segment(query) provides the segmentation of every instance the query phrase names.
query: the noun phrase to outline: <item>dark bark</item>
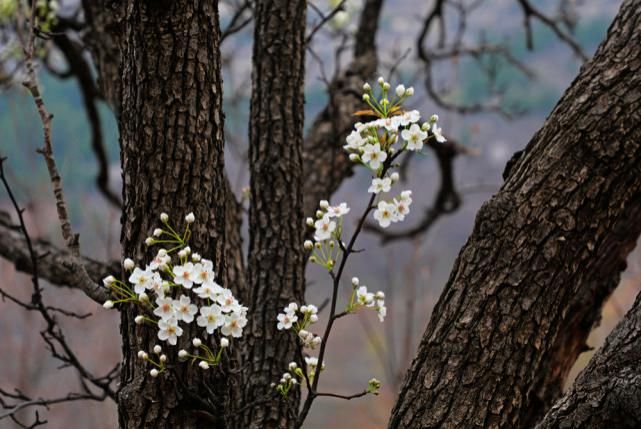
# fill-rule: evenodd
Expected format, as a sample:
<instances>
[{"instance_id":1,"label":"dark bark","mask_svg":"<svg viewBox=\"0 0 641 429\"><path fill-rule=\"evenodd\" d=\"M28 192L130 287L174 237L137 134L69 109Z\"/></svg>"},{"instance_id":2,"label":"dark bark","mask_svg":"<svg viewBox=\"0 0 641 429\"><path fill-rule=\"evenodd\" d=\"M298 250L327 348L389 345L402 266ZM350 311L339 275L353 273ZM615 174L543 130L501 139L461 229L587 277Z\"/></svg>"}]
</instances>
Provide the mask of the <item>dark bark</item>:
<instances>
[{"instance_id":1,"label":"dark bark","mask_svg":"<svg viewBox=\"0 0 641 429\"><path fill-rule=\"evenodd\" d=\"M598 428L641 428L641 294L631 310L608 337L604 346L593 356L588 365L580 374L570 390L554 405L536 429L565 428L569 429Z\"/></svg>"},{"instance_id":2,"label":"dark bark","mask_svg":"<svg viewBox=\"0 0 641 429\"><path fill-rule=\"evenodd\" d=\"M579 302L597 302L596 296L613 288L625 266L625 260L641 230L641 70L641 12L638 0L627 0L592 61L587 64L513 167L499 193L481 207L471 236L459 255L447 285L434 311L391 418L389 427L516 427L532 424L528 419L540 379L553 370L562 375L553 381L560 381L580 351L599 308L588 308L578 322L571 312ZM573 346L566 334L580 336L579 346ZM569 352L567 358L559 361L562 351Z\"/></svg>"},{"instance_id":3,"label":"dark bark","mask_svg":"<svg viewBox=\"0 0 641 429\"><path fill-rule=\"evenodd\" d=\"M182 229L184 215L193 211L196 217L190 244L192 248L213 261L219 282L224 284L227 278L225 260L225 215L228 208L223 153L223 125L219 43L220 35L217 4L203 0L152 1L129 1L126 6L121 64L122 90L119 120L123 174L123 208L122 243L123 255L138 261L148 260L154 250L145 249L144 240L159 223L160 212L166 212ZM148 374L149 368L135 358L139 349L148 351L157 341L155 329L134 324L135 308L122 308L123 365L119 402L119 421L122 428L171 428L224 427L225 376L218 370L203 371L194 366L176 365L175 373L170 372L153 379ZM173 356L195 336L200 336L200 329L192 324L184 327L184 333L176 347L165 345ZM210 399L208 406L198 399Z\"/></svg>"},{"instance_id":4,"label":"dark bark","mask_svg":"<svg viewBox=\"0 0 641 429\"><path fill-rule=\"evenodd\" d=\"M302 163L301 157L304 119L304 79L306 4L305 0L260 0L255 3L255 29L253 55L252 92L249 131L250 153L250 202L249 221L250 239L248 260L249 312L250 320L246 342L248 350L245 361L243 405L249 406L238 418L236 428L278 428L291 426L291 413L297 409L299 394L291 395L287 403L269 385L278 381L296 355L296 339L288 333L276 330L276 314L291 301L301 302L304 298L304 279Z\"/></svg>"}]
</instances>

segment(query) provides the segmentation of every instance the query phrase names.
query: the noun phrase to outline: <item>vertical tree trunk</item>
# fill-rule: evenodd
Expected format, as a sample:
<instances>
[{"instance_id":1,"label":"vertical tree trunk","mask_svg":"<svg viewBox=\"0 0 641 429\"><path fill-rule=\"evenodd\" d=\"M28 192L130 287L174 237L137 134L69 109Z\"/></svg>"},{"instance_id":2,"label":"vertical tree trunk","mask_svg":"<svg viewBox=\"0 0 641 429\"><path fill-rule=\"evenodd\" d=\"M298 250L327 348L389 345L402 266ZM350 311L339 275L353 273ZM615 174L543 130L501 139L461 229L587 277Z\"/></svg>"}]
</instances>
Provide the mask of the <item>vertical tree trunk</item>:
<instances>
[{"instance_id":1,"label":"vertical tree trunk","mask_svg":"<svg viewBox=\"0 0 641 429\"><path fill-rule=\"evenodd\" d=\"M304 79L306 4L305 0L258 0L255 5L255 32L253 52L253 80L249 132L250 148L251 192L249 220L250 238L248 265L249 306L248 353L245 358L244 389L243 401L250 406L239 417L236 428L281 428L291 426L291 413L296 413L299 395L291 395L288 402L282 401L270 384L278 381L290 362L296 359L296 339L287 333L276 331L276 314L290 301L301 302L304 298L304 271L302 191L302 164L301 157L304 117Z\"/></svg>"},{"instance_id":2,"label":"vertical tree trunk","mask_svg":"<svg viewBox=\"0 0 641 429\"><path fill-rule=\"evenodd\" d=\"M184 215L193 211L196 216L191 243L193 249L213 260L219 281L224 283L226 279L224 251L225 243L226 182L224 177L222 100L219 45L220 35L217 4L206 0L140 1L129 0L126 4L125 30L121 63L122 89L119 120L123 177L123 208L122 243L123 255L142 262L148 260L153 251L144 247L144 240L158 224L160 212L167 212L182 228ZM135 358L138 350L149 350L157 341L155 329L133 324L136 309L127 307L122 310L123 365L119 401L119 421L122 428L176 428L223 427L225 382L219 370L204 372L197 367L177 364L176 373L164 373L155 380L148 376L149 368ZM179 348L185 348L189 339L198 335L196 326L187 327L177 346L162 345L174 359ZM205 384L215 391L216 398L211 397Z\"/></svg>"},{"instance_id":3,"label":"vertical tree trunk","mask_svg":"<svg viewBox=\"0 0 641 429\"><path fill-rule=\"evenodd\" d=\"M480 209L472 235L458 257L447 285L435 309L390 420L390 428L421 427L515 427L531 425L526 419L538 381L558 356L553 347L569 321L576 327L569 312L576 296L582 296L597 284L611 285L617 281L641 228L641 9L639 0L626 0L592 62L587 64L513 168L500 192Z\"/></svg>"}]
</instances>

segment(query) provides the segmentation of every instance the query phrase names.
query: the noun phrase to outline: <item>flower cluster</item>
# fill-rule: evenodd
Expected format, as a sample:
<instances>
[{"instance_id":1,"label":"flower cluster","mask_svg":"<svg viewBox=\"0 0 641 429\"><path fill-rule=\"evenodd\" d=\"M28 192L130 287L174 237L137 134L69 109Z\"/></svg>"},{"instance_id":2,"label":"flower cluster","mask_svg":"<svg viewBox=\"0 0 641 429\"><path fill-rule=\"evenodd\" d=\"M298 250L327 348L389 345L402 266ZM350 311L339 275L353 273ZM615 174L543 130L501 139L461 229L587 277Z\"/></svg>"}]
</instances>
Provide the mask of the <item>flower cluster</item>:
<instances>
[{"instance_id":1,"label":"flower cluster","mask_svg":"<svg viewBox=\"0 0 641 429\"><path fill-rule=\"evenodd\" d=\"M386 295L381 291L374 293L369 292L365 285L360 285L360 280L355 276L352 280L352 288L353 288L349 303L345 312L352 312L361 308L370 308L375 310L380 321L383 322L387 312L384 300Z\"/></svg>"},{"instance_id":2,"label":"flower cluster","mask_svg":"<svg viewBox=\"0 0 641 429\"><path fill-rule=\"evenodd\" d=\"M288 330L293 328L300 340L302 346L307 348L314 349L320 345L322 341L321 337L314 334L306 330L310 325L315 324L318 320L318 308L313 305L303 305L299 307L297 303L291 302L284 308L283 312L277 315L277 330Z\"/></svg>"},{"instance_id":3,"label":"flower cluster","mask_svg":"<svg viewBox=\"0 0 641 429\"><path fill-rule=\"evenodd\" d=\"M156 326L158 339L174 346L178 344L179 338L183 335L185 326L194 323L210 336L218 330L223 336L237 338L242 336L243 329L247 323L247 308L239 303L230 290L219 285L215 280L216 276L213 262L191 251L187 244L191 233L190 226L196 221L192 212L185 217L186 228L182 234L177 233L169 223L169 216L163 212L160 217L163 227L154 229L152 236L147 238L145 242L148 246L163 245L167 247L159 249L152 261L143 268L136 266L135 262L127 257L123 264L124 270L130 273L127 284L110 275L102 281L115 299L104 302L105 309L118 304L132 303L140 307L140 314L135 317L135 324L149 323ZM192 343L202 353L190 354L181 349L178 356L183 359L189 357L199 360L201 368L206 369L211 365L219 363L222 350L230 344L227 338L221 338L219 351L215 353L199 339L195 338ZM145 351L140 351L138 357L153 364L156 375L164 370L167 357L163 354L159 360L154 362ZM176 261L171 258L175 253Z\"/></svg>"},{"instance_id":4,"label":"flower cluster","mask_svg":"<svg viewBox=\"0 0 641 429\"><path fill-rule=\"evenodd\" d=\"M310 259L311 262L320 264L329 270L332 269L337 259L342 247L341 237L343 222L343 216L350 212L350 209L345 202L331 206L327 200L322 200L316 213L316 220L310 217L306 221L307 225L314 228L314 241L306 240L304 246L306 250L314 250L314 253Z\"/></svg>"}]
</instances>

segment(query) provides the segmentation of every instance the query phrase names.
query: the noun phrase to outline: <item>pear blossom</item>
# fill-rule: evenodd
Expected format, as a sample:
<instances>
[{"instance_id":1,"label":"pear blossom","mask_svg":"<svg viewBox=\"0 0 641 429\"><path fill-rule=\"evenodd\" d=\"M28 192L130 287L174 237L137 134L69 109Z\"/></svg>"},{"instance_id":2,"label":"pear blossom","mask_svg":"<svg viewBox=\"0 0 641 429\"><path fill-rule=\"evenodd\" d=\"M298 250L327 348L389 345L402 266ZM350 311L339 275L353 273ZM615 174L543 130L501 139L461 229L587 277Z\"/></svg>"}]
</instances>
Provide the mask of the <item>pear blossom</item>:
<instances>
[{"instance_id":1,"label":"pear blossom","mask_svg":"<svg viewBox=\"0 0 641 429\"><path fill-rule=\"evenodd\" d=\"M159 331L158 332L158 338L163 341L167 341L170 345L176 345L177 341L177 338L181 336L184 330L178 326L178 322L177 317L173 316L168 319L159 321L158 324Z\"/></svg>"},{"instance_id":2,"label":"pear blossom","mask_svg":"<svg viewBox=\"0 0 641 429\"><path fill-rule=\"evenodd\" d=\"M357 302L361 305L371 307L375 305L375 297L373 293L369 293L366 286L361 286L357 289L356 296Z\"/></svg>"},{"instance_id":3,"label":"pear blossom","mask_svg":"<svg viewBox=\"0 0 641 429\"><path fill-rule=\"evenodd\" d=\"M368 189L368 193L372 193L377 194L381 192L389 192L391 188L391 183L392 183L391 179L386 177L387 178L374 178L371 183L370 187Z\"/></svg>"},{"instance_id":4,"label":"pear blossom","mask_svg":"<svg viewBox=\"0 0 641 429\"><path fill-rule=\"evenodd\" d=\"M196 293L199 297L203 299L216 300L218 296L222 293L223 289L222 287L215 283L209 284L205 283L198 287L193 289L194 293Z\"/></svg>"},{"instance_id":5,"label":"pear blossom","mask_svg":"<svg viewBox=\"0 0 641 429\"><path fill-rule=\"evenodd\" d=\"M325 214L322 218L317 220L314 224L316 229L314 239L317 241L323 241L331 238L333 232L336 228L336 223L333 221L331 221L329 215Z\"/></svg>"},{"instance_id":6,"label":"pear blossom","mask_svg":"<svg viewBox=\"0 0 641 429\"><path fill-rule=\"evenodd\" d=\"M181 285L187 289L191 289L194 282L195 276L193 271L194 267L194 263L188 262L183 265L178 265L173 267L174 281L175 283Z\"/></svg>"},{"instance_id":7,"label":"pear blossom","mask_svg":"<svg viewBox=\"0 0 641 429\"><path fill-rule=\"evenodd\" d=\"M156 273L154 273L148 268L143 271L140 268L136 267L133 272L129 278L129 282L134 285L134 290L138 295L151 287L152 279Z\"/></svg>"},{"instance_id":8,"label":"pear blossom","mask_svg":"<svg viewBox=\"0 0 641 429\"><path fill-rule=\"evenodd\" d=\"M231 290L227 289L223 289L221 294L219 294L216 300L221 307L221 311L226 312L234 311L238 307L238 302L232 294Z\"/></svg>"},{"instance_id":9,"label":"pear blossom","mask_svg":"<svg viewBox=\"0 0 641 429\"><path fill-rule=\"evenodd\" d=\"M377 208L374 213L374 217L379 223L380 227L386 228L393 222L397 220L397 214L396 207L394 204L383 201L380 201L377 206Z\"/></svg>"},{"instance_id":10,"label":"pear blossom","mask_svg":"<svg viewBox=\"0 0 641 429\"><path fill-rule=\"evenodd\" d=\"M396 94L398 97L402 97L405 95L406 89L404 85L401 84L397 86L395 90Z\"/></svg>"},{"instance_id":11,"label":"pear blossom","mask_svg":"<svg viewBox=\"0 0 641 429\"><path fill-rule=\"evenodd\" d=\"M230 336L237 338L242 336L242 329L247 325L247 319L243 317L236 313L232 313L225 316L225 322L221 329L221 333L226 336L232 335Z\"/></svg>"},{"instance_id":12,"label":"pear blossom","mask_svg":"<svg viewBox=\"0 0 641 429\"><path fill-rule=\"evenodd\" d=\"M186 223L191 224L195 221L195 216L193 212L190 212L189 214L185 216L185 219Z\"/></svg>"},{"instance_id":13,"label":"pear blossom","mask_svg":"<svg viewBox=\"0 0 641 429\"><path fill-rule=\"evenodd\" d=\"M161 320L166 320L170 318L175 317L175 312L172 298L170 297L164 298L158 297L155 302L157 306L154 310L153 314L161 318Z\"/></svg>"},{"instance_id":14,"label":"pear blossom","mask_svg":"<svg viewBox=\"0 0 641 429\"><path fill-rule=\"evenodd\" d=\"M355 151L359 150L366 144L366 140L363 138L358 130L354 130L348 135L346 139L347 143L344 147L346 149Z\"/></svg>"},{"instance_id":15,"label":"pear blossom","mask_svg":"<svg viewBox=\"0 0 641 429\"><path fill-rule=\"evenodd\" d=\"M368 144L364 146L363 151L362 158L363 162L369 164L370 168L377 170L387 158L387 153L381 150L380 143L374 144Z\"/></svg>"},{"instance_id":16,"label":"pear blossom","mask_svg":"<svg viewBox=\"0 0 641 429\"><path fill-rule=\"evenodd\" d=\"M191 299L185 295L181 295L179 299L173 301L174 310L176 315L178 319L183 321L187 323L191 323L194 319L194 317L198 312L198 307L191 303Z\"/></svg>"},{"instance_id":17,"label":"pear blossom","mask_svg":"<svg viewBox=\"0 0 641 429\"><path fill-rule=\"evenodd\" d=\"M103 307L106 309L112 309L114 305L113 301L109 300L108 300L103 303Z\"/></svg>"},{"instance_id":18,"label":"pear blossom","mask_svg":"<svg viewBox=\"0 0 641 429\"><path fill-rule=\"evenodd\" d=\"M286 330L291 329L293 323L297 321L298 317L294 314L286 313L279 313L277 316L278 323L277 324L277 329L280 330Z\"/></svg>"},{"instance_id":19,"label":"pear blossom","mask_svg":"<svg viewBox=\"0 0 641 429\"><path fill-rule=\"evenodd\" d=\"M406 126L412 123L415 123L419 121L420 117L420 112L416 110L411 110L413 111L408 111L399 116L399 122L401 126Z\"/></svg>"},{"instance_id":20,"label":"pear blossom","mask_svg":"<svg viewBox=\"0 0 641 429\"><path fill-rule=\"evenodd\" d=\"M223 338L220 339L220 347L222 348L226 348L228 347L230 343L228 339L223 337Z\"/></svg>"},{"instance_id":21,"label":"pear blossom","mask_svg":"<svg viewBox=\"0 0 641 429\"><path fill-rule=\"evenodd\" d=\"M387 130L392 132L396 132L401 124L401 118L398 116L394 116L392 117L379 119L377 122L377 126L383 127Z\"/></svg>"},{"instance_id":22,"label":"pear blossom","mask_svg":"<svg viewBox=\"0 0 641 429\"><path fill-rule=\"evenodd\" d=\"M329 206L327 209L327 214L330 218L335 217L340 217L346 214L350 211L350 209L345 202L343 202L336 206Z\"/></svg>"},{"instance_id":23,"label":"pear blossom","mask_svg":"<svg viewBox=\"0 0 641 429\"><path fill-rule=\"evenodd\" d=\"M435 121L432 125L432 129L431 130L436 139L437 142L442 143L443 143L447 141L445 137L444 137L442 133L442 129L438 126L436 122Z\"/></svg>"},{"instance_id":24,"label":"pear blossom","mask_svg":"<svg viewBox=\"0 0 641 429\"><path fill-rule=\"evenodd\" d=\"M402 138L408 142L407 147L408 150L413 150L420 151L423 146L423 142L428 136L427 132L422 131L420 127L416 124L414 124L407 130L403 130L401 133Z\"/></svg>"},{"instance_id":25,"label":"pear blossom","mask_svg":"<svg viewBox=\"0 0 641 429\"><path fill-rule=\"evenodd\" d=\"M213 334L214 330L223 325L224 325L225 321L224 315L223 315L219 306L215 304L208 306L204 306L200 308L200 315L197 319L197 326L204 327L209 334ZM196 343L194 339L194 346L198 347Z\"/></svg>"},{"instance_id":26,"label":"pear blossom","mask_svg":"<svg viewBox=\"0 0 641 429\"><path fill-rule=\"evenodd\" d=\"M130 271L135 268L135 264L133 260L129 258L126 258L123 262L123 267L126 271Z\"/></svg>"},{"instance_id":27,"label":"pear blossom","mask_svg":"<svg viewBox=\"0 0 641 429\"><path fill-rule=\"evenodd\" d=\"M193 282L197 284L210 283L214 282L215 274L213 270L213 263L211 260L203 259L198 263L196 263L193 267L192 273L194 278Z\"/></svg>"},{"instance_id":28,"label":"pear blossom","mask_svg":"<svg viewBox=\"0 0 641 429\"><path fill-rule=\"evenodd\" d=\"M397 215L397 221L403 221L406 215L409 214L410 209L411 199L409 200L401 198L397 199L394 199L393 202L394 203Z\"/></svg>"}]
</instances>

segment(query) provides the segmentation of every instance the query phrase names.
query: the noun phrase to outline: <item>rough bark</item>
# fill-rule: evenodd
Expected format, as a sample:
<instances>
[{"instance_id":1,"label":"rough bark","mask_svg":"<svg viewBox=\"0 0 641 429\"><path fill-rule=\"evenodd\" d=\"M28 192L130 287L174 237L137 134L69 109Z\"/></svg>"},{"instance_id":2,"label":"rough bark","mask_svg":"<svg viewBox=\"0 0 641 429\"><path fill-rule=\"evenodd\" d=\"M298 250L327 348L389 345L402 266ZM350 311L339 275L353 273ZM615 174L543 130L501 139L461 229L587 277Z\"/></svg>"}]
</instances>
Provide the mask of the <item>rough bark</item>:
<instances>
[{"instance_id":1,"label":"rough bark","mask_svg":"<svg viewBox=\"0 0 641 429\"><path fill-rule=\"evenodd\" d=\"M537 429L565 428L570 429L597 428L641 428L641 295L639 295L633 307L615 329L608 337L603 347L593 356L588 365L580 374L570 390L563 397L547 414Z\"/></svg>"},{"instance_id":2,"label":"rough bark","mask_svg":"<svg viewBox=\"0 0 641 429\"><path fill-rule=\"evenodd\" d=\"M296 338L276 330L276 314L291 301L301 302L304 298L304 253L302 244L303 222L302 162L301 158L304 118L304 79L306 2L302 0L260 0L255 3L255 31L253 53L252 93L249 126L250 190L248 275L250 319L247 340L248 351L244 362L246 366L243 401L249 408L239 416L236 428L278 428L290 426L291 415L299 401L298 395L291 395L288 402L283 401L269 385L277 381L296 356Z\"/></svg>"},{"instance_id":3,"label":"rough bark","mask_svg":"<svg viewBox=\"0 0 641 429\"><path fill-rule=\"evenodd\" d=\"M184 215L193 211L196 217L190 246L213 261L219 282L224 283L227 278L225 260L225 215L227 208L227 195L224 175L222 98L219 48L220 34L217 4L203 0L147 1L129 0L126 4L125 30L121 61L122 91L119 121L123 175L123 196L122 254L141 262L149 259L153 251L145 248L143 242L158 223L160 212L166 212L182 229ZM165 373L155 379L148 376L148 369L135 357L138 350L149 350L156 341L154 329L134 324L135 309L127 307L121 310L121 327L123 342L123 362L119 403L119 421L122 428L172 428L223 427L225 380L219 371L204 372L197 367L178 364L174 372ZM185 348L190 339L200 334L195 325L186 326L177 347L166 346L174 356L179 348Z\"/></svg>"},{"instance_id":4,"label":"rough bark","mask_svg":"<svg viewBox=\"0 0 641 429\"><path fill-rule=\"evenodd\" d=\"M392 414L389 427L516 427L533 423L525 421L535 393L537 377L553 368L566 373L566 368L553 367L556 341L561 339L568 323L576 324L569 312L578 295L589 297L599 284L611 290L625 266L625 257L633 247L641 229L641 74L641 12L638 0L627 0L593 59L584 68L509 173L501 191L481 207L471 236L456 261L450 278L432 316ZM579 353L575 347L572 359Z\"/></svg>"}]
</instances>

